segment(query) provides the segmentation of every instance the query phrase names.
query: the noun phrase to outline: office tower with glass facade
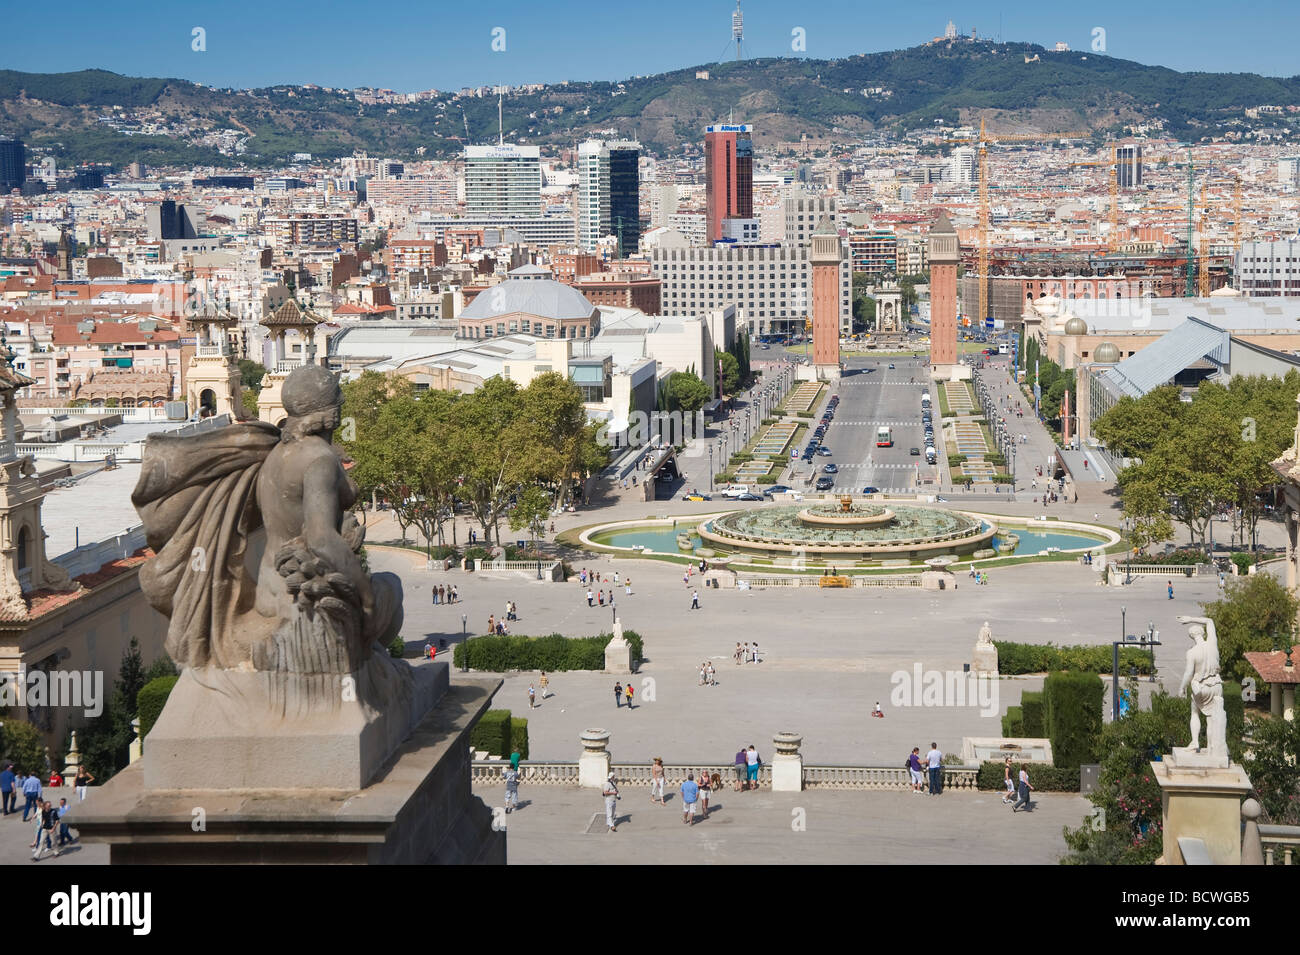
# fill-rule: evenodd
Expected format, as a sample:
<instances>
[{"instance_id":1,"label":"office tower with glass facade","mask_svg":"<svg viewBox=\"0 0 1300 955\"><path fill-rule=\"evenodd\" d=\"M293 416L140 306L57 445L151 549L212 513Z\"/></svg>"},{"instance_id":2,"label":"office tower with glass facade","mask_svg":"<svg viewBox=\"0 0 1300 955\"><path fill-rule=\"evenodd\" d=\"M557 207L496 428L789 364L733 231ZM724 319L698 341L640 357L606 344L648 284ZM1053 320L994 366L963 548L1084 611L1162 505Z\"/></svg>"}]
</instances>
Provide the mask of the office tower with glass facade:
<instances>
[{"instance_id":1,"label":"office tower with glass facade","mask_svg":"<svg viewBox=\"0 0 1300 955\"><path fill-rule=\"evenodd\" d=\"M542 179L538 146L505 145L467 146L465 150L465 177L467 212L472 215L495 215L537 217L542 213L541 191Z\"/></svg>"},{"instance_id":2,"label":"office tower with glass facade","mask_svg":"<svg viewBox=\"0 0 1300 955\"><path fill-rule=\"evenodd\" d=\"M748 125L711 125L705 129L706 224L706 239L711 243L723 237L723 220L734 218L753 219L753 167L752 128Z\"/></svg>"}]
</instances>

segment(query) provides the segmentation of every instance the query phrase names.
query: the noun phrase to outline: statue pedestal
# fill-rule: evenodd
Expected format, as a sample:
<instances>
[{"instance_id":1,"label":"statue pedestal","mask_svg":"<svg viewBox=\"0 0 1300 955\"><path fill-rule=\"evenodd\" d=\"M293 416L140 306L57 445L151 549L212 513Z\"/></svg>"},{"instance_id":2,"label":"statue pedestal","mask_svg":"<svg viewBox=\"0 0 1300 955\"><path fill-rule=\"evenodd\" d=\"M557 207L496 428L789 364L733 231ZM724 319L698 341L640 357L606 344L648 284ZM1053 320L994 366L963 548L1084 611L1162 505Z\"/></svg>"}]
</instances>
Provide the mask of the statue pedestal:
<instances>
[{"instance_id":1,"label":"statue pedestal","mask_svg":"<svg viewBox=\"0 0 1300 955\"><path fill-rule=\"evenodd\" d=\"M416 727L368 785L361 788L306 788L289 773L282 773L279 788L164 790L146 788L145 779L154 734L147 739L145 757L96 789L94 799L75 806L71 819L85 842L109 843L111 864L505 864L506 832L493 830L491 810L470 792L469 729L488 708L501 680L460 680Z\"/></svg>"},{"instance_id":2,"label":"statue pedestal","mask_svg":"<svg viewBox=\"0 0 1300 955\"><path fill-rule=\"evenodd\" d=\"M624 638L620 620L615 619L613 635L604 650L605 666L604 672L610 674L631 674L631 646Z\"/></svg>"},{"instance_id":3,"label":"statue pedestal","mask_svg":"<svg viewBox=\"0 0 1300 955\"><path fill-rule=\"evenodd\" d=\"M1176 748L1165 760L1151 763L1153 773L1162 790L1163 850L1162 864L1181 865L1185 863L1177 842L1180 838L1191 837L1202 841L1213 863L1217 865L1239 865L1241 861L1241 803L1252 787L1244 770L1224 756L1211 756L1208 752L1199 754L1189 748Z\"/></svg>"},{"instance_id":4,"label":"statue pedestal","mask_svg":"<svg viewBox=\"0 0 1300 955\"><path fill-rule=\"evenodd\" d=\"M773 739L775 751L771 765L771 784L773 792L802 792L802 759L799 749L803 738L796 733L783 732L775 735Z\"/></svg>"},{"instance_id":5,"label":"statue pedestal","mask_svg":"<svg viewBox=\"0 0 1300 955\"><path fill-rule=\"evenodd\" d=\"M981 643L976 644L972 653L972 671L976 673L989 673L996 677L998 673L998 654L996 646L992 643Z\"/></svg>"},{"instance_id":6,"label":"statue pedestal","mask_svg":"<svg viewBox=\"0 0 1300 955\"><path fill-rule=\"evenodd\" d=\"M607 748L611 733L602 729L597 728L586 730L579 736L584 748L579 760L579 786L585 788L603 788L611 768L612 760Z\"/></svg>"}]
</instances>

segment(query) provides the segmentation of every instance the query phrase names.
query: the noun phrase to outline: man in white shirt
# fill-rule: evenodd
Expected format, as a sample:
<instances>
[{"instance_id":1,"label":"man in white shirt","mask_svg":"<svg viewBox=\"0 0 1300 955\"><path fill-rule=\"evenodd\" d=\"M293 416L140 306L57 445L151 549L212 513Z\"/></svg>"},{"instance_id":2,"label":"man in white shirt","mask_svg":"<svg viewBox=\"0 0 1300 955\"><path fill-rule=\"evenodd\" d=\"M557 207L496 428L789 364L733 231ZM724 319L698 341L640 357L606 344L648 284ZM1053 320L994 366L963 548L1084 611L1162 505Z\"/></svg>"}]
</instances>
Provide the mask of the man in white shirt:
<instances>
[{"instance_id":1,"label":"man in white shirt","mask_svg":"<svg viewBox=\"0 0 1300 955\"><path fill-rule=\"evenodd\" d=\"M930 794L935 795L942 794L942 766L943 754L938 748L936 743L932 741L930 750L926 755L929 777Z\"/></svg>"},{"instance_id":2,"label":"man in white shirt","mask_svg":"<svg viewBox=\"0 0 1300 955\"><path fill-rule=\"evenodd\" d=\"M615 780L615 774L610 771L602 793L604 797L608 832L616 832L616 805L619 795Z\"/></svg>"}]
</instances>

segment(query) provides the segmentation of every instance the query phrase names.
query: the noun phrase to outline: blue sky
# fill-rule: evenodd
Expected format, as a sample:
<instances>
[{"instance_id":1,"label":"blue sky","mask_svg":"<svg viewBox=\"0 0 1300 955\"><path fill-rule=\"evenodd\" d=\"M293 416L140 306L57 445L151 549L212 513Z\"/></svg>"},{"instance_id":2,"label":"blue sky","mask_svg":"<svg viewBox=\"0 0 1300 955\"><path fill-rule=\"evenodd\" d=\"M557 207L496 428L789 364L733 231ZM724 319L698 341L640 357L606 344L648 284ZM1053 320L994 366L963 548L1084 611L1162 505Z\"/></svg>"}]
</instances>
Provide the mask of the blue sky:
<instances>
[{"instance_id":1,"label":"blue sky","mask_svg":"<svg viewBox=\"0 0 1300 955\"><path fill-rule=\"evenodd\" d=\"M215 85L243 87L312 82L332 86L372 86L406 90L562 80L617 79L731 58L730 19L735 0L653 0L646 2L556 0L477 2L377 0L346 4L320 0L185 0L130 0L122 4L60 0L52 6L6 0L3 18L6 36L0 67L35 72L57 72L97 67L136 76L175 76ZM1087 4L962 2L948 4L837 0L805 5L777 0L743 0L747 56L791 55L792 29L804 29L807 57L834 57L913 46L941 33L950 18L962 32L1051 45L1061 39L1073 49L1089 49L1095 27L1104 28L1108 55L1177 69L1291 75L1300 73L1294 38L1300 33L1300 4L1293 0L1252 0L1247 4L1186 0L1182 3L1098 0ZM206 31L206 51L192 50L193 28ZM493 28L504 28L505 51L492 51Z\"/></svg>"}]
</instances>

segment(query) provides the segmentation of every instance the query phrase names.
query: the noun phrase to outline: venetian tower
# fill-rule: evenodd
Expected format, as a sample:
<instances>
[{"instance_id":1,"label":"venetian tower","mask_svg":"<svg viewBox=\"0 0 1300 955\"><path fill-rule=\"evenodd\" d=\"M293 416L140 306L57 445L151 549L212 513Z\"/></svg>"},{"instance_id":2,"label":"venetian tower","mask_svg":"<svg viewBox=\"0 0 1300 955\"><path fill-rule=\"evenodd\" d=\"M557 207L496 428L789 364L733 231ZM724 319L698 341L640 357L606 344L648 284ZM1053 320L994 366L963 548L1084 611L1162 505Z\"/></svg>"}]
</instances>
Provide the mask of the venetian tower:
<instances>
[{"instance_id":1,"label":"venetian tower","mask_svg":"<svg viewBox=\"0 0 1300 955\"><path fill-rule=\"evenodd\" d=\"M941 211L929 234L930 290L931 301L930 360L932 376L937 380L950 380L960 368L957 359L957 274L960 255L957 234L945 212Z\"/></svg>"},{"instance_id":2,"label":"venetian tower","mask_svg":"<svg viewBox=\"0 0 1300 955\"><path fill-rule=\"evenodd\" d=\"M810 262L812 266L812 282L811 287L812 311L813 363L817 380L838 381L841 373L840 350L840 276L843 252L838 232L828 217L824 217L811 236Z\"/></svg>"}]
</instances>

